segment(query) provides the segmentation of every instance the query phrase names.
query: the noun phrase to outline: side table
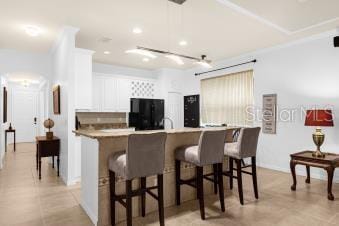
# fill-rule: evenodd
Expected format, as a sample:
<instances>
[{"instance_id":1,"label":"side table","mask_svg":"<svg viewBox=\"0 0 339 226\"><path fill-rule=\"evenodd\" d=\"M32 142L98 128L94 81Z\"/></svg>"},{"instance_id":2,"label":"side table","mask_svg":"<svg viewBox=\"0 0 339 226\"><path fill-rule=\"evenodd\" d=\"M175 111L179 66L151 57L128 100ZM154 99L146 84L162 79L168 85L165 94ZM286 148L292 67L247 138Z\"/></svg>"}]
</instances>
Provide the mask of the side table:
<instances>
[{"instance_id":1,"label":"side table","mask_svg":"<svg viewBox=\"0 0 339 226\"><path fill-rule=\"evenodd\" d=\"M37 150L36 151L36 168L38 171L39 175L39 179L41 179L41 158L44 157L53 157L53 169L54 167L54 156L57 156L57 168L58 176L59 176L60 156L60 140L59 138L54 136L53 139L47 139L46 136L37 136L36 139Z\"/></svg>"},{"instance_id":2,"label":"side table","mask_svg":"<svg viewBox=\"0 0 339 226\"><path fill-rule=\"evenodd\" d=\"M290 166L293 179L293 185L291 186L291 190L295 191L297 183L295 170L295 166L299 164L300 165L305 165L306 167L307 176L306 183L310 183L310 167L314 167L321 168L327 171L328 177L328 184L327 188L328 192L328 199L333 201L334 200L334 196L332 192L333 175L336 167L339 167L339 154L330 153L326 153L326 154L325 158L321 158L313 157L312 155L313 151L303 151L293 154L291 154Z\"/></svg>"},{"instance_id":3,"label":"side table","mask_svg":"<svg viewBox=\"0 0 339 226\"><path fill-rule=\"evenodd\" d=\"M7 133L14 133L14 153L16 150L16 133L15 129L6 129L5 132L5 152L7 152Z\"/></svg>"}]
</instances>

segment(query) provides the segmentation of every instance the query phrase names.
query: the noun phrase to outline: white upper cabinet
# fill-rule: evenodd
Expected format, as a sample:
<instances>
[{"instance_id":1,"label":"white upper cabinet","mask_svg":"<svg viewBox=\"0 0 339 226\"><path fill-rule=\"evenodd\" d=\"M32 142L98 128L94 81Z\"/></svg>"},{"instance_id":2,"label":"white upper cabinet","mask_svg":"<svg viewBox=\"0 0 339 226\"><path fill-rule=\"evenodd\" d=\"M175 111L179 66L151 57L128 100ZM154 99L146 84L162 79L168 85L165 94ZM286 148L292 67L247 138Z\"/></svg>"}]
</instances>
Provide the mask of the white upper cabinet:
<instances>
[{"instance_id":1,"label":"white upper cabinet","mask_svg":"<svg viewBox=\"0 0 339 226\"><path fill-rule=\"evenodd\" d=\"M130 100L132 91L131 85L131 81L130 79L117 76L112 76L93 73L93 105L92 112L130 112Z\"/></svg>"},{"instance_id":2,"label":"white upper cabinet","mask_svg":"<svg viewBox=\"0 0 339 226\"><path fill-rule=\"evenodd\" d=\"M93 76L93 89L92 110L94 112L98 112L102 111L102 107L103 89L103 80L101 76Z\"/></svg>"},{"instance_id":3,"label":"white upper cabinet","mask_svg":"<svg viewBox=\"0 0 339 226\"><path fill-rule=\"evenodd\" d=\"M74 63L75 65L74 89L75 105L75 109L82 110L88 110L92 109L92 56L94 51L83 49L75 48L75 59Z\"/></svg>"},{"instance_id":4,"label":"white upper cabinet","mask_svg":"<svg viewBox=\"0 0 339 226\"><path fill-rule=\"evenodd\" d=\"M131 89L131 81L127 79L117 79L117 84L116 82L117 87L117 91L116 95L117 99L117 111L120 112L130 112L130 107Z\"/></svg>"},{"instance_id":5,"label":"white upper cabinet","mask_svg":"<svg viewBox=\"0 0 339 226\"><path fill-rule=\"evenodd\" d=\"M103 103L102 110L104 111L111 112L115 112L117 109L118 102L117 99L117 80L114 78L104 77L103 86L104 95L103 96Z\"/></svg>"}]
</instances>

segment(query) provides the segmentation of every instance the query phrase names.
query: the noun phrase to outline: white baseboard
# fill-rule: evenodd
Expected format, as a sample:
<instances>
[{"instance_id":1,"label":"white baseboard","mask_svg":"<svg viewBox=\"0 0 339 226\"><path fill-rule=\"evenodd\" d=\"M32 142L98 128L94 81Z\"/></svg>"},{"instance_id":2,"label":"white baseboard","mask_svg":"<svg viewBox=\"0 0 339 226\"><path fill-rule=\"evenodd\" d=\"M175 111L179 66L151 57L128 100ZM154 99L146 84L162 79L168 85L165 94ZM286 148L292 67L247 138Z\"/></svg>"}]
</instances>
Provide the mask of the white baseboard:
<instances>
[{"instance_id":1,"label":"white baseboard","mask_svg":"<svg viewBox=\"0 0 339 226\"><path fill-rule=\"evenodd\" d=\"M316 168L312 168L311 166L311 175L310 173L311 178L318 179L322 180L327 181L327 175L326 171L320 169L314 170ZM258 161L257 166L268 169L270 169L282 172L289 173L290 173L290 168L288 167L281 167L269 164L267 164L259 163ZM300 176L306 176L306 169L299 169L297 167L296 172L296 174ZM335 174L334 177L333 182L335 183L339 183L339 174Z\"/></svg>"},{"instance_id":2,"label":"white baseboard","mask_svg":"<svg viewBox=\"0 0 339 226\"><path fill-rule=\"evenodd\" d=\"M67 183L67 186L75 185L77 183L81 182L81 177L76 177L78 178L68 179L66 185Z\"/></svg>"},{"instance_id":3,"label":"white baseboard","mask_svg":"<svg viewBox=\"0 0 339 226\"><path fill-rule=\"evenodd\" d=\"M82 199L81 201L81 205L82 207L89 217L94 225L97 226L98 218L91 210L86 204Z\"/></svg>"}]
</instances>

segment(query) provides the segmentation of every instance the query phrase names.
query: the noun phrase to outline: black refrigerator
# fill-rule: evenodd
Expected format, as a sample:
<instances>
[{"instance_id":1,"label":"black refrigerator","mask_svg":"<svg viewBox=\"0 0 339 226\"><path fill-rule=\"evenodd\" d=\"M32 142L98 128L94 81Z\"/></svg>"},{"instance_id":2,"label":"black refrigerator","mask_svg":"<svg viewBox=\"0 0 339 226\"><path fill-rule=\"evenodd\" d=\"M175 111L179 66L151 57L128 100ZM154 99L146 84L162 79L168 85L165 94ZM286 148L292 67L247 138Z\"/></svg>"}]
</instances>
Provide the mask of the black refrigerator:
<instances>
[{"instance_id":1,"label":"black refrigerator","mask_svg":"<svg viewBox=\"0 0 339 226\"><path fill-rule=\"evenodd\" d=\"M131 108L129 115L129 127L135 127L136 130L151 130L164 129L164 99L147 99L135 98L131 98L130 102Z\"/></svg>"},{"instance_id":2,"label":"black refrigerator","mask_svg":"<svg viewBox=\"0 0 339 226\"><path fill-rule=\"evenodd\" d=\"M189 96L184 96L184 125L185 127L189 127L196 128L200 126L200 112L199 95L191 95Z\"/></svg>"}]
</instances>

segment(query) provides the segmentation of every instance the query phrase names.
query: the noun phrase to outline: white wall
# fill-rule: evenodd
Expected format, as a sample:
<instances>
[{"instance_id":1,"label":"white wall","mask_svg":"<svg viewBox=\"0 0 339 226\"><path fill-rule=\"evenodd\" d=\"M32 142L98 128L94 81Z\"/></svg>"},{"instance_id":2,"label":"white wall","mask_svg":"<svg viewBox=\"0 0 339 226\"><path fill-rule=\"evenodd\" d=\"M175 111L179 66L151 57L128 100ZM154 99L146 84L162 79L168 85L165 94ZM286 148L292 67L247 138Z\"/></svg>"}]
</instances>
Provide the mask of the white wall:
<instances>
[{"instance_id":1,"label":"white wall","mask_svg":"<svg viewBox=\"0 0 339 226\"><path fill-rule=\"evenodd\" d=\"M74 135L72 132L75 123L74 94L73 82L74 80L74 60L75 38L75 34L77 33L78 29L70 27L65 27L56 41L51 53L52 57L52 72L51 85L50 89L56 85L60 85L61 93L60 104L61 102L61 114L56 116L53 112L53 108L52 103L53 103L52 92L50 92L50 118L54 120L56 126L53 128L54 134L61 139L60 160L60 175L66 184L71 184L74 179L73 171L74 173L74 166L73 162L76 157L73 149L74 147Z\"/></svg>"},{"instance_id":2,"label":"white wall","mask_svg":"<svg viewBox=\"0 0 339 226\"><path fill-rule=\"evenodd\" d=\"M17 50L0 49L0 73L27 72L40 75L46 78L46 79L50 77L51 73L51 58L49 54L38 54L16 51Z\"/></svg>"},{"instance_id":3,"label":"white wall","mask_svg":"<svg viewBox=\"0 0 339 226\"><path fill-rule=\"evenodd\" d=\"M248 65L206 75L195 77L194 74L198 69L187 70L184 82L185 86L185 95L200 93L200 79L253 68L254 70L254 89L255 105L258 109L262 107L262 95L274 93L278 94L278 108L282 109L296 109L295 120L286 122L280 121L277 124L277 135L260 134L258 150L258 164L264 167L289 172L289 154L307 149L312 150L316 149L311 136L315 128L304 126L304 117L300 115L300 108L304 107L308 109L313 107L324 108L329 106L334 108L334 114L339 116L339 91L338 87L339 81L339 48L333 48L333 36L328 37L310 38L279 48L279 47L251 54L230 60L217 63L216 68L244 62L255 58L259 61L256 64ZM325 151L339 153L339 120L337 116L335 120L335 127L324 129L326 136L325 142L322 148ZM312 169L312 176L318 178L322 178L326 177L326 173L316 169ZM305 168L296 168L299 174L305 175ZM255 121L257 125L261 126L261 122ZM337 172L336 179L338 181L339 174Z\"/></svg>"},{"instance_id":4,"label":"white wall","mask_svg":"<svg viewBox=\"0 0 339 226\"><path fill-rule=\"evenodd\" d=\"M128 76L146 78L151 78L153 79L157 77L158 76L154 74L153 71L149 70L139 69L135 68L127 67L112 65L97 63L93 63L93 72L105 74L121 75Z\"/></svg>"}]
</instances>

